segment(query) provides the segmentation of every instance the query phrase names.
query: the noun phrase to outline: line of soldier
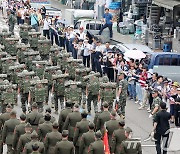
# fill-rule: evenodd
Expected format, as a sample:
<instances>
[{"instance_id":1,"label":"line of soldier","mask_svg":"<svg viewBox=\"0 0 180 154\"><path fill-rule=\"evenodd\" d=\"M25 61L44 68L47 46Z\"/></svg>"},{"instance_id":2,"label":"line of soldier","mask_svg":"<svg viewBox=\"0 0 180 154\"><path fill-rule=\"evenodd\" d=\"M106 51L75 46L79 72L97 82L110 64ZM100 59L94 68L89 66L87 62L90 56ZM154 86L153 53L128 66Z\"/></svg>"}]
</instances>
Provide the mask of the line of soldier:
<instances>
[{"instance_id":1,"label":"line of soldier","mask_svg":"<svg viewBox=\"0 0 180 154\"><path fill-rule=\"evenodd\" d=\"M37 139L43 142L46 140L46 134L55 129L62 133L62 141L67 141L71 148L72 148L70 153L74 153L74 145L76 153L87 153L89 145L94 141L99 142L90 146L89 153L103 153L104 149L102 139L105 130L104 123L112 119L114 110L116 108L120 115L124 118L125 114L125 110L127 93L127 82L124 78L124 74L122 71L119 75L119 84L110 82L106 76L100 78L100 74L92 71L84 66L81 59L73 59L68 53L57 46L51 46L50 42L40 35L40 33L35 31L25 24L20 27L21 44L18 38L16 38L4 29L0 35L0 42L3 46L0 55L0 91L2 114L1 116L7 115L1 126L2 136L2 144L6 142L9 153L16 152L18 151L17 146L13 146L13 133L16 126L19 122L16 118L15 112L10 109L19 102L21 102L22 111L26 114L27 108L31 112L27 114L25 122L29 122L28 127L30 131L34 130L38 131L29 134L31 141L38 142L38 146L30 144L30 152L27 152L25 144L24 143L25 152L28 153L32 152L32 147L34 147L41 153L48 152L47 149L40 150L43 144L39 143ZM55 105L55 113L58 114L59 106L61 106L58 125L53 123L52 117L48 111L48 115L42 115L44 104L48 103L49 97L51 103ZM85 142L82 142L82 149L80 140L83 133L94 130L98 131L90 138L94 138L86 146ZM54 150L56 151L52 153L60 153L61 148L55 148L57 140L56 141L54 136L52 140L53 149L50 148L51 143L45 144L45 148L49 148L49 154ZM94 124L90 124L87 118L87 114L91 115L91 101L93 101L95 113ZM112 153L119 153L119 147L122 140L116 139L113 146L111 147ZM79 111L81 104L84 109L87 103L88 114L84 110L81 114ZM7 119L14 121L12 125L7 121L10 125L6 126L6 121ZM42 128L38 121L44 117L44 119ZM121 123L115 120L119 127L123 127ZM125 128L120 135L125 135ZM108 134L110 138L114 132L111 129L112 134ZM99 108L98 102L103 105ZM19 144L20 140L15 142ZM21 153L23 148L19 150ZM114 129L118 127L111 127ZM111 137L109 141L111 144ZM99 143L100 146L96 147ZM22 120L20 116L20 121Z\"/></svg>"}]
</instances>

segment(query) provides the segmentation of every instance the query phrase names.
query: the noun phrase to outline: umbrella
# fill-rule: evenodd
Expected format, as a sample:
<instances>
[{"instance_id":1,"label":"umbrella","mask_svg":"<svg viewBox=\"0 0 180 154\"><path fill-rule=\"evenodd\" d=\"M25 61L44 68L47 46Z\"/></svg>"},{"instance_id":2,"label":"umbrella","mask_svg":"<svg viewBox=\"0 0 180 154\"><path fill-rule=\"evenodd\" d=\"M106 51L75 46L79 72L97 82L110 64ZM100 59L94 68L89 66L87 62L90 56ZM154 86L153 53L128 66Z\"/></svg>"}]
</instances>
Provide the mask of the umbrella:
<instances>
[{"instance_id":1,"label":"umbrella","mask_svg":"<svg viewBox=\"0 0 180 154\"><path fill-rule=\"evenodd\" d=\"M125 58L126 57L134 59L141 59L146 57L146 53L145 55L141 50L130 50L124 53Z\"/></svg>"}]
</instances>

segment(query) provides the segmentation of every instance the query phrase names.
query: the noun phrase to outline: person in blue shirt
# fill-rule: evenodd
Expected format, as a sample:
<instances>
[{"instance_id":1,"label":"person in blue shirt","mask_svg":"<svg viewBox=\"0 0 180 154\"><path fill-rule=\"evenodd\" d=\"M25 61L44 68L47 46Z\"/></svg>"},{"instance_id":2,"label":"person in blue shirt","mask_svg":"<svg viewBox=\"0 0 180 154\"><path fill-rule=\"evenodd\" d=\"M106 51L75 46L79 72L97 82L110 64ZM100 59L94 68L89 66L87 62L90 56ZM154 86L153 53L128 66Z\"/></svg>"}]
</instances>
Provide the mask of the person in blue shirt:
<instances>
[{"instance_id":1,"label":"person in blue shirt","mask_svg":"<svg viewBox=\"0 0 180 154\"><path fill-rule=\"evenodd\" d=\"M108 27L110 32L110 37L111 39L113 34L112 29L112 23L113 25L112 18L113 18L112 14L109 13L109 9L107 7L105 10L105 14L103 15L103 19L105 23L102 27L100 31L99 30L99 35L101 35L102 31L106 28Z\"/></svg>"},{"instance_id":2,"label":"person in blue shirt","mask_svg":"<svg viewBox=\"0 0 180 154\"><path fill-rule=\"evenodd\" d=\"M32 10L31 17L30 15L31 23L32 28L36 30L37 31L38 31L39 21L38 23L38 18L36 12L36 10Z\"/></svg>"}]
</instances>

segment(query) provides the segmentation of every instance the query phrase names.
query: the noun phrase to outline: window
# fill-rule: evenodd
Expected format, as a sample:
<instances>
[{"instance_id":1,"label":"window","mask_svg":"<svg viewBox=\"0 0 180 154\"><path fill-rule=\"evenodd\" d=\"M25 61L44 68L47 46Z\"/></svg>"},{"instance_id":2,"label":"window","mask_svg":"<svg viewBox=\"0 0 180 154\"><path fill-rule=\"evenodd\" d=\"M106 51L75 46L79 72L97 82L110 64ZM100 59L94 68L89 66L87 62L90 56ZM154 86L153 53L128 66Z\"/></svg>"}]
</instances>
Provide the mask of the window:
<instances>
[{"instance_id":1,"label":"window","mask_svg":"<svg viewBox=\"0 0 180 154\"><path fill-rule=\"evenodd\" d=\"M77 22L74 27L74 29L79 29L80 28L80 24L82 23L78 22Z\"/></svg>"},{"instance_id":2,"label":"window","mask_svg":"<svg viewBox=\"0 0 180 154\"><path fill-rule=\"evenodd\" d=\"M160 59L159 57L159 65L163 65L163 60L164 60L162 56Z\"/></svg>"},{"instance_id":3,"label":"window","mask_svg":"<svg viewBox=\"0 0 180 154\"><path fill-rule=\"evenodd\" d=\"M90 24L87 24L86 27L87 30L90 29Z\"/></svg>"},{"instance_id":4,"label":"window","mask_svg":"<svg viewBox=\"0 0 180 154\"><path fill-rule=\"evenodd\" d=\"M95 24L90 24L90 30L95 30Z\"/></svg>"},{"instance_id":5,"label":"window","mask_svg":"<svg viewBox=\"0 0 180 154\"><path fill-rule=\"evenodd\" d=\"M102 24L96 24L96 30L100 30L102 26Z\"/></svg>"},{"instance_id":6,"label":"window","mask_svg":"<svg viewBox=\"0 0 180 154\"><path fill-rule=\"evenodd\" d=\"M172 60L171 65L173 66L177 66L178 64L178 58L173 57Z\"/></svg>"},{"instance_id":7,"label":"window","mask_svg":"<svg viewBox=\"0 0 180 154\"><path fill-rule=\"evenodd\" d=\"M171 58L169 57L164 57L164 65L166 65L170 66L171 65L170 61L171 63Z\"/></svg>"}]
</instances>

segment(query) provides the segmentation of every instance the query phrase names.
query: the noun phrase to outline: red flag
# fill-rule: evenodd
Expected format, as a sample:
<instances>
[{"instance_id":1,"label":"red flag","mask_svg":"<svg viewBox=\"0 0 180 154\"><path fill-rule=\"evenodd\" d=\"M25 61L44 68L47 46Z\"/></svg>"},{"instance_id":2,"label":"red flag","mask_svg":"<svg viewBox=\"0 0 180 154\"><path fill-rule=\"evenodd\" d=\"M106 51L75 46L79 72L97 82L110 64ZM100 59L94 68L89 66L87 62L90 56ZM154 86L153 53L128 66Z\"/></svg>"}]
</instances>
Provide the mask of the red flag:
<instances>
[{"instance_id":1,"label":"red flag","mask_svg":"<svg viewBox=\"0 0 180 154\"><path fill-rule=\"evenodd\" d=\"M104 153L106 154L110 154L110 152L108 140L108 135L106 129L105 132L103 139L104 147Z\"/></svg>"}]
</instances>

